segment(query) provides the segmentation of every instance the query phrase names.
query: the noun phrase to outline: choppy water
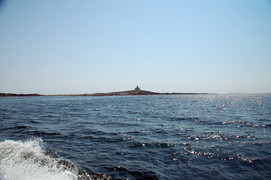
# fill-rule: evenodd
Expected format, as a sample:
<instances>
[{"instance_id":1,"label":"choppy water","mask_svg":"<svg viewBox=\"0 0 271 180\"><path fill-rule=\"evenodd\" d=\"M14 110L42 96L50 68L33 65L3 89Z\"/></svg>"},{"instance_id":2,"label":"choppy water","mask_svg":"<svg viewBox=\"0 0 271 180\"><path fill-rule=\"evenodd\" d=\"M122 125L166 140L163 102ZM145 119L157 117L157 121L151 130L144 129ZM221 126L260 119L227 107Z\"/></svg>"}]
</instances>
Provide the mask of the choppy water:
<instances>
[{"instance_id":1,"label":"choppy water","mask_svg":"<svg viewBox=\"0 0 271 180\"><path fill-rule=\"evenodd\" d=\"M271 179L271 95L199 95L195 96L181 95L175 96L125 96L103 97L10 97L0 98L0 179L6 180L17 179L90 179L93 175L92 171L101 174L105 174L114 178L147 179Z\"/></svg>"}]
</instances>

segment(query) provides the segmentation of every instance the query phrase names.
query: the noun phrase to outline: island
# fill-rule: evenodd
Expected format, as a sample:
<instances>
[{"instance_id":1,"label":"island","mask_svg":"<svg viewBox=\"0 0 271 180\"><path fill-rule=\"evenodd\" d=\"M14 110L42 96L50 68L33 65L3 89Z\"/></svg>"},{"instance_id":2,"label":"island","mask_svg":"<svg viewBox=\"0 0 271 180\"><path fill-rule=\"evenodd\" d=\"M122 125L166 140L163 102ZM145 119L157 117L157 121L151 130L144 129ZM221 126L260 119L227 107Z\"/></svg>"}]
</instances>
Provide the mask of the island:
<instances>
[{"instance_id":1,"label":"island","mask_svg":"<svg viewBox=\"0 0 271 180\"><path fill-rule=\"evenodd\" d=\"M33 94L22 94L4 93L0 93L0 97L5 97L22 96L123 96L140 95L198 95L209 94L207 93L161 93L144 90L141 90L138 86L133 90L121 91L117 92L101 93L97 93L87 94L89 93L83 94L65 94L51 95Z\"/></svg>"},{"instance_id":2,"label":"island","mask_svg":"<svg viewBox=\"0 0 271 180\"><path fill-rule=\"evenodd\" d=\"M130 90L117 92L103 93L95 93L91 95L93 96L120 96L135 95L159 95L160 93L153 92L144 90L142 90L137 86L134 90Z\"/></svg>"}]
</instances>

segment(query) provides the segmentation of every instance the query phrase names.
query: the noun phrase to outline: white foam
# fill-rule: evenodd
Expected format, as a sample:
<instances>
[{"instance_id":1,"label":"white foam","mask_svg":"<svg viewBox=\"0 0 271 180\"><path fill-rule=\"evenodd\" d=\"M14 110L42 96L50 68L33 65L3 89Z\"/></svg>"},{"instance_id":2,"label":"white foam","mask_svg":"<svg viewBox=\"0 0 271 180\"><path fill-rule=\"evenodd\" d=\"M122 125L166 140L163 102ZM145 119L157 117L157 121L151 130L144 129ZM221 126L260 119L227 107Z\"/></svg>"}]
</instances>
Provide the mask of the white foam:
<instances>
[{"instance_id":1,"label":"white foam","mask_svg":"<svg viewBox=\"0 0 271 180\"><path fill-rule=\"evenodd\" d=\"M42 139L32 139L24 142L20 141L7 140L3 142L0 142L0 179L3 180L51 180L71 180L78 179L78 168L74 168L74 165L70 166L66 166L59 162L60 159L52 158L46 155L42 147Z\"/></svg>"}]
</instances>

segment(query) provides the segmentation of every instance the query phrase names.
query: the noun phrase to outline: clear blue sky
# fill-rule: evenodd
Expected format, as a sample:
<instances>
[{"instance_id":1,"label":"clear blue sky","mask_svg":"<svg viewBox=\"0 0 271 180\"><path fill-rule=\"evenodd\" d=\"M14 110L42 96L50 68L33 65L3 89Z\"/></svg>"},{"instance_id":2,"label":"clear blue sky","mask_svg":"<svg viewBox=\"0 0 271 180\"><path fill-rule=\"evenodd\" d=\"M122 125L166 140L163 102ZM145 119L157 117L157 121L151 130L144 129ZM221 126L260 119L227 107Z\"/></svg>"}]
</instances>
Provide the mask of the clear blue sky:
<instances>
[{"instance_id":1,"label":"clear blue sky","mask_svg":"<svg viewBox=\"0 0 271 180\"><path fill-rule=\"evenodd\" d=\"M54 94L107 92L133 89L138 84L142 89L159 92L214 92L221 93L244 92L251 93L271 92L271 1L265 0L108 0L12 0L5 1L0 0L0 92Z\"/></svg>"}]
</instances>

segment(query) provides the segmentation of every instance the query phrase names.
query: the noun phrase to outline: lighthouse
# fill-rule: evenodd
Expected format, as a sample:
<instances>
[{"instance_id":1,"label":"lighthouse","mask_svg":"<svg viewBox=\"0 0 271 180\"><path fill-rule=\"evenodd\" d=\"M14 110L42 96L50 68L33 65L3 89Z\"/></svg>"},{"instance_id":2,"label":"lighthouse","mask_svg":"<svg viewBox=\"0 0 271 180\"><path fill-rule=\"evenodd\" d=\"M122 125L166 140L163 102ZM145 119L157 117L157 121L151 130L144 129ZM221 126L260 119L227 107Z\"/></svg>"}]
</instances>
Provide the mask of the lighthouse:
<instances>
[{"instance_id":1,"label":"lighthouse","mask_svg":"<svg viewBox=\"0 0 271 180\"><path fill-rule=\"evenodd\" d=\"M137 88L136 86L135 91L139 91L140 89L137 84Z\"/></svg>"}]
</instances>

